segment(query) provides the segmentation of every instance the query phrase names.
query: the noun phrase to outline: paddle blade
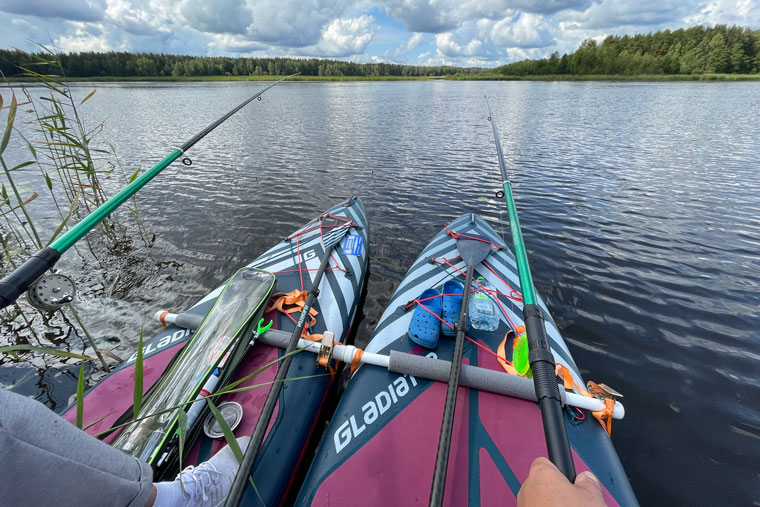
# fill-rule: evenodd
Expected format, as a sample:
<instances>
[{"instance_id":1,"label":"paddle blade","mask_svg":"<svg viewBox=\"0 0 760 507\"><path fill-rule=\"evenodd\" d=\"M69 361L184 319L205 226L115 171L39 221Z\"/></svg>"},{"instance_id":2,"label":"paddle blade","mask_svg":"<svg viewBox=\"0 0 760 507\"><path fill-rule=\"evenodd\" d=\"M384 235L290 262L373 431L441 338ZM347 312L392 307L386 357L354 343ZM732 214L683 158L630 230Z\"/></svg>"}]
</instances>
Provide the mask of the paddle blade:
<instances>
[{"instance_id":1,"label":"paddle blade","mask_svg":"<svg viewBox=\"0 0 760 507\"><path fill-rule=\"evenodd\" d=\"M458 252L468 267L474 267L485 259L490 252L491 244L484 241L480 241L471 239L458 239L456 240Z\"/></svg>"},{"instance_id":2,"label":"paddle blade","mask_svg":"<svg viewBox=\"0 0 760 507\"><path fill-rule=\"evenodd\" d=\"M337 244L347 233L349 229L353 224L351 222L340 220L330 216L322 218L320 225L320 229L323 245L326 251Z\"/></svg>"}]
</instances>

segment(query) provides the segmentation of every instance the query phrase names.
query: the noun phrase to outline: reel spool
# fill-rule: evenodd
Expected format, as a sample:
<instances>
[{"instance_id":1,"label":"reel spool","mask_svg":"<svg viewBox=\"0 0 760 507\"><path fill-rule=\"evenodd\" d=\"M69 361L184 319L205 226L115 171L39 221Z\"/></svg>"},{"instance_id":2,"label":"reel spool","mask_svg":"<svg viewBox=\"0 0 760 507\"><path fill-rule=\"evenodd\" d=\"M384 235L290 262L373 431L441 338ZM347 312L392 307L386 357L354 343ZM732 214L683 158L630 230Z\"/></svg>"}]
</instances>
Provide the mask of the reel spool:
<instances>
[{"instance_id":1,"label":"reel spool","mask_svg":"<svg viewBox=\"0 0 760 507\"><path fill-rule=\"evenodd\" d=\"M58 274L46 274L41 277L30 286L27 292L27 299L32 306L43 311L54 311L73 301L76 294L76 287L74 281L70 278L64 275Z\"/></svg>"}]
</instances>

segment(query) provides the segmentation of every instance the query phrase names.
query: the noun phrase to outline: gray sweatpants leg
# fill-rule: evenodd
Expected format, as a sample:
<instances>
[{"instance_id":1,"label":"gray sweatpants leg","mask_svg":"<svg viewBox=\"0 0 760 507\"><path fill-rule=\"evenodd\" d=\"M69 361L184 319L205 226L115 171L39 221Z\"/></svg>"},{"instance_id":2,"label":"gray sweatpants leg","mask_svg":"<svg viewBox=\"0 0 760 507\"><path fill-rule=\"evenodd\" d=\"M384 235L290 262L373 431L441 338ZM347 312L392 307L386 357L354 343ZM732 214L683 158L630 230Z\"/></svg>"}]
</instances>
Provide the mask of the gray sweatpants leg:
<instances>
[{"instance_id":1,"label":"gray sweatpants leg","mask_svg":"<svg viewBox=\"0 0 760 507\"><path fill-rule=\"evenodd\" d=\"M11 392L0 387L0 503L4 506L85 506L144 507L152 491L152 471L150 466L88 435L60 417L39 402Z\"/></svg>"}]
</instances>

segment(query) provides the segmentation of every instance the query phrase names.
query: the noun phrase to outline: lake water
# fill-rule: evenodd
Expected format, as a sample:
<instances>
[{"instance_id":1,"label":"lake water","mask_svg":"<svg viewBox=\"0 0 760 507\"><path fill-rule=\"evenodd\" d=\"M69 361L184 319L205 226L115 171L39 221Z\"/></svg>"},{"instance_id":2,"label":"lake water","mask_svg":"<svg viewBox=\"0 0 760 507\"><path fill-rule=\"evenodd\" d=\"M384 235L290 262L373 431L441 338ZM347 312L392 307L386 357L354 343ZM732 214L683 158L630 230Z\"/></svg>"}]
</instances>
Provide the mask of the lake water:
<instances>
[{"instance_id":1,"label":"lake water","mask_svg":"<svg viewBox=\"0 0 760 507\"><path fill-rule=\"evenodd\" d=\"M503 202L493 196L501 183L483 92L488 93L510 171L537 288L546 301L585 376L610 385L625 395L626 418L613 426L613 440L642 505L747 505L760 503L760 209L760 83L488 83L435 81L379 83L287 83L272 89L218 129L189 152L193 165L174 164L140 193L139 208L144 228L158 238L150 250L136 240L131 250L105 266L89 265L87 272L70 272L84 288L79 305L97 341L123 355L133 350L142 324L147 335L157 327L150 317L158 309L183 309L313 215L351 194L363 197L371 223L371 274L356 341L365 343L397 284L424 245L447 222L466 212L483 214L498 231L507 232ZM138 165L146 168L263 85L257 83L141 84L97 84L98 92L82 109L89 124L105 121L103 140L110 141L130 174ZM48 359L29 368L8 362L0 367L0 381L59 409L75 391L76 370ZM82 343L60 328L36 335L44 344ZM121 273L103 297L87 297L88 289L104 288L103 273ZM4 322L4 333L28 333L18 322ZM115 174L104 180L112 190L122 183ZM93 86L81 84L74 91L84 97ZM19 148L11 146L10 157L22 157Z\"/></svg>"}]
</instances>

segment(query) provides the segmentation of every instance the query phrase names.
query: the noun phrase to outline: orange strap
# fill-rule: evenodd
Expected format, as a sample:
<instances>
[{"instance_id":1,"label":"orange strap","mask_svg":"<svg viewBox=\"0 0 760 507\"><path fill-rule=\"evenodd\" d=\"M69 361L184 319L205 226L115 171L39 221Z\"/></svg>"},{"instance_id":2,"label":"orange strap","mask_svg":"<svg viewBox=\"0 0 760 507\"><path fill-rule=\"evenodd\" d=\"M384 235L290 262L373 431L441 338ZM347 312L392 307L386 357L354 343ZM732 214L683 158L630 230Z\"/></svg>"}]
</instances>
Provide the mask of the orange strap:
<instances>
[{"instance_id":1,"label":"orange strap","mask_svg":"<svg viewBox=\"0 0 760 507\"><path fill-rule=\"evenodd\" d=\"M509 374L519 376L517 370L513 367L511 362L507 360L505 352L506 348L506 341L510 334L515 334L511 329L505 336L500 344L497 349L497 359L505 371Z\"/></svg>"},{"instance_id":2,"label":"orange strap","mask_svg":"<svg viewBox=\"0 0 760 507\"><path fill-rule=\"evenodd\" d=\"M327 368L331 375L334 375L336 372L332 365L327 362L327 358L322 358L324 357L319 356L317 362L318 365ZM302 337L305 339L314 342L321 342L324 334L309 334Z\"/></svg>"},{"instance_id":3,"label":"orange strap","mask_svg":"<svg viewBox=\"0 0 760 507\"><path fill-rule=\"evenodd\" d=\"M162 325L162 328L165 329L168 327L167 322L166 324L165 319L169 314L171 312L165 311L164 311L159 318Z\"/></svg>"},{"instance_id":4,"label":"orange strap","mask_svg":"<svg viewBox=\"0 0 760 507\"><path fill-rule=\"evenodd\" d=\"M352 376L360 364L364 351L357 347L351 361L350 374ZM323 334L310 334L304 337L304 338L310 341L317 342L321 342ZM332 365L322 361L323 358L318 359L318 366L327 367L331 374L335 374L335 370ZM342 343L334 340L333 345L342 345ZM337 360L338 359L333 356L333 359Z\"/></svg>"},{"instance_id":5,"label":"orange strap","mask_svg":"<svg viewBox=\"0 0 760 507\"><path fill-rule=\"evenodd\" d=\"M356 348L356 352L355 352L351 363L350 372L350 376L353 376L354 373L360 364L360 362L364 352L361 348Z\"/></svg>"},{"instance_id":6,"label":"orange strap","mask_svg":"<svg viewBox=\"0 0 760 507\"><path fill-rule=\"evenodd\" d=\"M276 310L286 314L299 313L303 310L308 295L308 291L300 291L296 289L288 293L278 293L274 294L275 300L266 308L266 312ZM302 337L307 338L309 336L307 328L316 325L316 316L320 313L312 307L309 310L309 321L302 331ZM285 305L292 305L292 308L285 308Z\"/></svg>"},{"instance_id":7,"label":"orange strap","mask_svg":"<svg viewBox=\"0 0 760 507\"><path fill-rule=\"evenodd\" d=\"M600 394L605 391L593 381L588 382L589 388L595 393L601 396L596 396L577 383L568 369L563 365L557 364L556 372L563 380L565 390L571 390L575 389L578 393L584 396L599 399L604 402L606 408L591 413L602 426L611 437L611 426L614 412L615 402L614 398Z\"/></svg>"},{"instance_id":8,"label":"orange strap","mask_svg":"<svg viewBox=\"0 0 760 507\"><path fill-rule=\"evenodd\" d=\"M301 291L296 289L288 293L277 293L273 295L274 301L266 308L266 312L276 310L286 314L290 314L303 311L308 294L308 291ZM350 374L352 375L358 367L364 352L362 349L356 348L351 364ZM322 334L309 334L305 325L301 337L309 341L318 342L322 340ZM316 316L320 313L312 307L309 311L310 320L307 327L310 327L316 324ZM331 374L336 373L331 364L321 366L327 366ZM340 345L340 342L335 341L333 345ZM285 305L291 305L291 308L285 308Z\"/></svg>"}]
</instances>

